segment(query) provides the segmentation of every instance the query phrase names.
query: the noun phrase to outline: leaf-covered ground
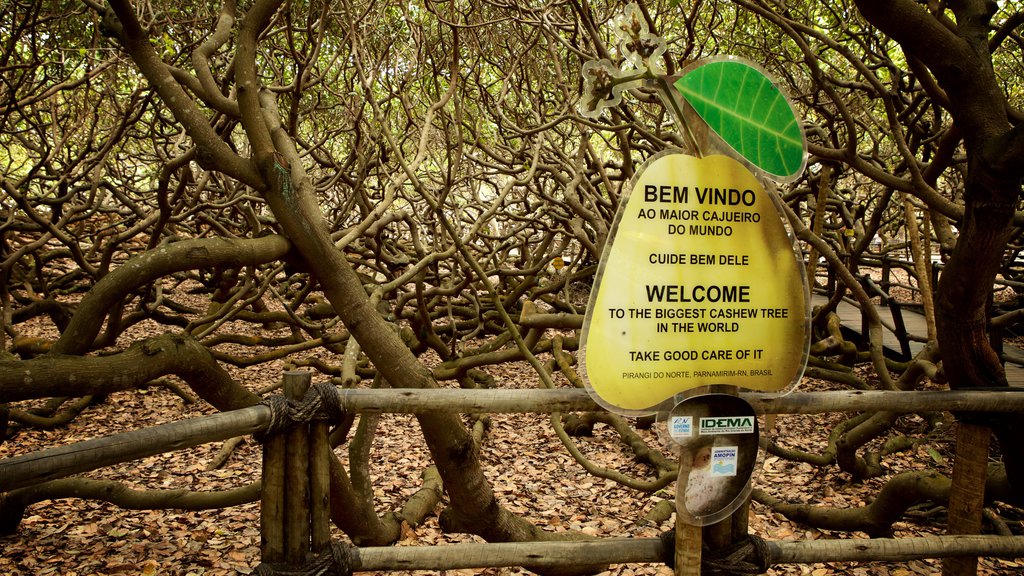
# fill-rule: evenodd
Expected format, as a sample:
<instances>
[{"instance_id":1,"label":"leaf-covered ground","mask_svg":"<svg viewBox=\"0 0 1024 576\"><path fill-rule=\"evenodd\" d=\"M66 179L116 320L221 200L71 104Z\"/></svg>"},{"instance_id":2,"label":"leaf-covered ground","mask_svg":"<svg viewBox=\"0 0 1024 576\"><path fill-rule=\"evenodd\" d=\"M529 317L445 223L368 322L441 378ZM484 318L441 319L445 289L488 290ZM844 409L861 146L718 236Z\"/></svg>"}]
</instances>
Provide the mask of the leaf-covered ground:
<instances>
[{"instance_id":1,"label":"leaf-covered ground","mask_svg":"<svg viewBox=\"0 0 1024 576\"><path fill-rule=\"evenodd\" d=\"M80 575L113 574L216 575L247 573L259 562L259 504L206 512L132 511L97 502L68 499L31 506L17 534L1 538L0 574ZM508 508L551 530L578 530L598 536L654 536L672 526L672 520L652 525L643 522L644 515L671 493L641 494L590 476L563 450L544 415L493 415L491 431L482 453L497 496ZM0 455L8 456L123 430L194 416L206 411L161 388L113 394L105 404L91 408L67 428L46 432L25 432L0 448ZM134 487L220 489L241 486L257 478L260 458L258 446L248 441L235 450L224 467L206 472L206 464L215 457L219 443L99 470L90 476L121 481ZM427 452L409 415L384 416L375 452L374 482L381 512L397 506L419 487L419 473L427 464ZM755 484L789 500L843 507L863 506L885 479L858 484L831 468L821 469L767 457ZM917 561L899 565L843 563L776 567L769 574L907 574L935 574L940 568L936 561ZM863 538L867 535L828 533L794 524L754 503L750 529L768 539ZM612 431L598 424L594 437L579 440L586 454L602 465L641 473ZM780 415L778 424L780 440L813 452L823 447L821 419ZM888 464L893 471L939 465L948 469L949 439L938 437L914 453L898 457ZM474 540L466 536L442 534L433 515L424 524L404 530L401 545L431 545ZM896 527L897 538L941 533L942 512L922 509ZM982 561L983 574L1019 574L1024 564L993 559ZM670 574L666 568L650 565L615 566L609 574ZM508 370L497 379L505 386L532 380L528 372L520 374ZM448 571L463 574L517 574L519 569L493 569L484 571ZM273 374L251 374L253 384Z\"/></svg>"},{"instance_id":2,"label":"leaf-covered ground","mask_svg":"<svg viewBox=\"0 0 1024 576\"><path fill-rule=\"evenodd\" d=\"M227 509L198 512L125 510L100 502L71 499L39 503L29 508L17 534L0 538L0 574L77 576L119 574L177 576L247 574L259 563L259 505L254 503ZM652 523L643 518L660 502L671 497L672 489L645 495L590 476L565 451L544 415L493 415L482 455L496 494L505 507L550 530L576 530L597 536L653 537L673 526L674 518ZM162 386L114 394L66 426L53 431L27 430L0 446L0 458L213 412L202 403L188 403ZM212 444L98 470L88 477L116 480L137 488L183 488L213 490L244 486L259 477L260 449L250 439L233 451L223 467L207 470L222 444ZM834 467L823 468L766 457L754 485L786 500L848 508L866 505L889 476L858 483ZM412 416L384 415L374 447L373 476L379 512L394 510L420 486L420 472L428 465L427 452ZM899 564L845 563L778 566L768 572L774 575L898 575L939 574L940 562L925 560ZM814 453L824 450L829 426L843 417L839 414L822 416L779 415L775 435L780 444ZM801 540L835 538L866 538L866 534L825 532L796 524L754 502L750 520L751 532L771 540ZM914 450L885 460L890 475L905 470L936 467L948 475L953 455L949 429L931 435ZM612 429L599 424L593 437L578 439L584 453L602 466L643 474ZM479 540L471 536L443 534L436 523L440 507L422 525L404 528L400 546L427 546ZM944 509L921 506L896 525L896 537L911 537L943 533ZM233 369L235 376L255 391L276 383L285 367L279 362L248 369ZM537 378L525 364L489 369L500 387L535 387ZM983 558L980 573L1006 575L1024 573L1024 562ZM617 576L671 574L663 565L620 565L606 572ZM451 570L447 574L521 574L523 569ZM922 428L915 416L906 416L898 423L902 433L915 434ZM650 443L661 444L654 431L644 431ZM124 341L142 335L147 328L139 326ZM806 379L802 390L825 386ZM345 460L344 447L337 452Z\"/></svg>"}]
</instances>

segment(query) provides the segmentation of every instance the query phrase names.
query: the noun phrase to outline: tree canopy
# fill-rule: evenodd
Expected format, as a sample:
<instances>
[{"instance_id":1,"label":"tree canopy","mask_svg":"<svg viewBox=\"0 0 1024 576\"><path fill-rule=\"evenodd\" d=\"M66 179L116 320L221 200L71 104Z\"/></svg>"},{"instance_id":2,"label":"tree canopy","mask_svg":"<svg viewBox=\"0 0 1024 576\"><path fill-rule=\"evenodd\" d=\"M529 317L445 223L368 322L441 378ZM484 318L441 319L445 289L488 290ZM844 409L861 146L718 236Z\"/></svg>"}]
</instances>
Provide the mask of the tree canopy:
<instances>
[{"instance_id":1,"label":"tree canopy","mask_svg":"<svg viewBox=\"0 0 1024 576\"><path fill-rule=\"evenodd\" d=\"M492 366L528 361L540 386L581 386L575 356L588 293L617 208L639 165L663 150L689 145L651 84L631 83L612 106L587 110L586 64L604 59L620 71L635 68L614 29L625 3L570 0L515 2L348 0L337 2L268 0L166 3L123 0L9 0L0 14L0 366L0 396L8 435L41 419L22 403L50 399L48 417L59 420L114 391L180 380L217 409L232 410L261 400L230 369L286 360L342 387L487 387ZM809 152L804 175L777 188L813 280L827 267L839 282L828 303L814 310L810 376L857 388L912 391L931 383L959 390L1007 387L997 342L1017 323L1024 214L1018 212L1024 168L1024 12L1015 3L987 1L838 0L786 2L637 1L636 13L666 45L652 59L659 73L672 78L700 58L736 54L760 65L792 99L801 118ZM498 504L473 448L473 431L454 415L428 414L417 418L450 500L445 527L505 541L551 537ZM885 357L866 273L883 265L902 269L931 325L923 353L898 362ZM394 517L376 513L367 474L338 466L333 476L334 520L358 543L392 543L400 530ZM879 454L866 447L895 417L882 413L845 423L831 455L808 455L862 478L877 473ZM1024 487L1024 453L1018 416L990 416L1011 484ZM844 295L864 305L873 345L859 351L838 332L833 312ZM647 474L636 476L586 463L588 469L640 490L657 490L676 478L671 460L647 455ZM28 336L44 318L53 338ZM141 325L161 335L134 337Z\"/></svg>"}]
</instances>

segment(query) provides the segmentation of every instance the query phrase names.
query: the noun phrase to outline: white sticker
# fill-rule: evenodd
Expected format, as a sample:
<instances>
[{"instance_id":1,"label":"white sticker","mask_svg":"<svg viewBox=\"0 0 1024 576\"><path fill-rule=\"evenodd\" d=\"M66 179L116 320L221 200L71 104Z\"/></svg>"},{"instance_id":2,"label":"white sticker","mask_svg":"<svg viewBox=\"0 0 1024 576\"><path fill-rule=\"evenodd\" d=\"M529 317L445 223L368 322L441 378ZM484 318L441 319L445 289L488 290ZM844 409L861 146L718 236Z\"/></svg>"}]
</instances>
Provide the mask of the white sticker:
<instances>
[{"instance_id":1,"label":"white sticker","mask_svg":"<svg viewBox=\"0 0 1024 576\"><path fill-rule=\"evenodd\" d=\"M728 417L705 417L700 419L699 435L738 434L749 434L754 432L755 417L751 416L730 416Z\"/></svg>"},{"instance_id":2,"label":"white sticker","mask_svg":"<svg viewBox=\"0 0 1024 576\"><path fill-rule=\"evenodd\" d=\"M693 416L670 416L669 431L670 435L673 439L688 438L692 437L693 433Z\"/></svg>"},{"instance_id":3,"label":"white sticker","mask_svg":"<svg viewBox=\"0 0 1024 576\"><path fill-rule=\"evenodd\" d=\"M711 456L711 476L721 477L730 476L736 476L737 472L738 450L738 446L725 446L721 447L714 447Z\"/></svg>"}]
</instances>

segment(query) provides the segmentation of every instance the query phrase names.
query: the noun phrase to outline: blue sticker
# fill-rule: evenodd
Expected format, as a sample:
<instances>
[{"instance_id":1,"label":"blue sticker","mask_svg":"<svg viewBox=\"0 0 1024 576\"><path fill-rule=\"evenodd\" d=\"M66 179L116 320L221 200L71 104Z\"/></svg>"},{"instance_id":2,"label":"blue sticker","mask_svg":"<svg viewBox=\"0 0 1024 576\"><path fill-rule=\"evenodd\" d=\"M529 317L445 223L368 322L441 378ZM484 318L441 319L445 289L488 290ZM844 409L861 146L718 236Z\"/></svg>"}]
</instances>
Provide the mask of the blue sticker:
<instances>
[{"instance_id":1,"label":"blue sticker","mask_svg":"<svg viewBox=\"0 0 1024 576\"><path fill-rule=\"evenodd\" d=\"M736 476L737 472L738 452L738 447L734 446L725 446L721 447L714 447L711 456L712 468L711 475L717 477L732 476Z\"/></svg>"},{"instance_id":2,"label":"blue sticker","mask_svg":"<svg viewBox=\"0 0 1024 576\"><path fill-rule=\"evenodd\" d=\"M670 419L670 435L673 439L688 438L692 437L693 431L693 416L672 416Z\"/></svg>"}]
</instances>

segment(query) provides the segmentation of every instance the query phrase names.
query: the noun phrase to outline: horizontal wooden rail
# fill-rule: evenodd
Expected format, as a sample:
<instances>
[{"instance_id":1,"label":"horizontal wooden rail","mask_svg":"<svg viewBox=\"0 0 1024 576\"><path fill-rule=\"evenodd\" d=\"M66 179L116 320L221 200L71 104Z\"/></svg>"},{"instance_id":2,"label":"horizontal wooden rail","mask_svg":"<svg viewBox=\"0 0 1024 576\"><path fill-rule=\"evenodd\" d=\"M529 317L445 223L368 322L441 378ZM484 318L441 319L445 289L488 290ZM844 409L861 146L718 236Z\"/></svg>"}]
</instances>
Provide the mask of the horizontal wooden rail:
<instances>
[{"instance_id":1,"label":"horizontal wooden rail","mask_svg":"<svg viewBox=\"0 0 1024 576\"><path fill-rule=\"evenodd\" d=\"M270 407L258 406L116 434L0 460L0 492L81 473L114 464L230 438L265 431L270 421ZM604 410L582 389L463 390L457 389L412 390L408 389L338 389L341 405L348 412L423 413L441 411L468 413L540 413L595 411ZM1024 412L1024 393L1016 391L930 391L908 392L876 391L846 391L793 393L781 396L761 393L740 394L760 413L792 413L809 414L834 412L889 411L908 413L939 411Z\"/></svg>"},{"instance_id":2,"label":"horizontal wooden rail","mask_svg":"<svg viewBox=\"0 0 1024 576\"><path fill-rule=\"evenodd\" d=\"M388 547L369 547L354 549L352 571L417 570L445 570L519 566L534 568L620 563L664 563L666 554L662 540L655 538L608 538L591 541L577 542L539 542ZM868 561L903 562L919 559L959 556L977 556L1015 558L1024 557L1024 536L964 536L956 535L898 539L861 539L794 541L765 541L768 565L799 563Z\"/></svg>"},{"instance_id":3,"label":"horizontal wooden rail","mask_svg":"<svg viewBox=\"0 0 1024 576\"><path fill-rule=\"evenodd\" d=\"M353 548L352 572L402 570L429 570L433 571L521 566L534 569L573 566L637 563L665 563L664 543L658 538L604 538L590 541L559 542L473 543L448 545Z\"/></svg>"},{"instance_id":4,"label":"horizontal wooden rail","mask_svg":"<svg viewBox=\"0 0 1024 576\"><path fill-rule=\"evenodd\" d=\"M970 535L946 535L914 538L892 539L888 538L790 541L768 541L770 563L775 564L808 564L822 562L860 562L867 561L890 562L902 562L921 559L959 557L986 557L1017 558L1024 557L1024 536Z\"/></svg>"},{"instance_id":5,"label":"horizontal wooden rail","mask_svg":"<svg viewBox=\"0 0 1024 576\"><path fill-rule=\"evenodd\" d=\"M252 407L154 426L83 441L65 446L41 450L20 456L0 460L0 493L14 489L93 470L106 466L191 447L210 442L220 441L265 430L270 422L271 409L263 404Z\"/></svg>"},{"instance_id":6,"label":"horizontal wooden rail","mask_svg":"<svg viewBox=\"0 0 1024 576\"><path fill-rule=\"evenodd\" d=\"M364 389L339 390L343 407L350 412L420 413L438 411L469 413L543 413L604 410L583 389L526 390L392 389L386 390ZM856 391L796 392L784 395L760 393L740 393L741 397L748 401L758 413L793 414L810 414L835 412L888 411L907 413L939 411L1024 412L1024 387L1018 391Z\"/></svg>"}]
</instances>

